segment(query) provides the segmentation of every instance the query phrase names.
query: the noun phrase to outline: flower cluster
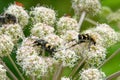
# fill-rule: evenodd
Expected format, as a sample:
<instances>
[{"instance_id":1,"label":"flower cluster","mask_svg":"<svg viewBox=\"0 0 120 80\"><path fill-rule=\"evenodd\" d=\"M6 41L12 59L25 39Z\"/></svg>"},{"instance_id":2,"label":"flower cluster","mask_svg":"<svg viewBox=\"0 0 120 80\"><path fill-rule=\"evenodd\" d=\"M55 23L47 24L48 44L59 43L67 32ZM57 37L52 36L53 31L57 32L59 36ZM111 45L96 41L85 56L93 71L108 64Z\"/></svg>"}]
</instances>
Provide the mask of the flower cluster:
<instances>
[{"instance_id":1,"label":"flower cluster","mask_svg":"<svg viewBox=\"0 0 120 80\"><path fill-rule=\"evenodd\" d=\"M14 45L12 41L11 37L7 36L9 35L1 34L0 37L0 57L3 57L8 55L11 54L11 53L13 49Z\"/></svg>"},{"instance_id":2,"label":"flower cluster","mask_svg":"<svg viewBox=\"0 0 120 80\"><path fill-rule=\"evenodd\" d=\"M55 11L49 8L44 7L40 6L42 7L37 7L33 8L30 12L31 18L33 23L35 24L40 22L51 26L55 23L56 18L56 14Z\"/></svg>"},{"instance_id":3,"label":"flower cluster","mask_svg":"<svg viewBox=\"0 0 120 80\"><path fill-rule=\"evenodd\" d=\"M36 55L30 55L32 56L27 56L22 63L23 72L24 70L26 73L26 75L31 75L35 76L39 79L41 76L45 76L45 73L46 75L48 71L48 67L49 67L47 63L45 62L44 58L40 57Z\"/></svg>"},{"instance_id":4,"label":"flower cluster","mask_svg":"<svg viewBox=\"0 0 120 80\"><path fill-rule=\"evenodd\" d=\"M58 46L62 45L64 43L63 39L61 39L58 35L54 34L48 34L50 35L46 35L43 39L47 41L48 41L48 43L52 44L50 45Z\"/></svg>"},{"instance_id":5,"label":"flower cluster","mask_svg":"<svg viewBox=\"0 0 120 80\"><path fill-rule=\"evenodd\" d=\"M44 38L43 37L54 32L54 28L43 23L38 23L32 26L34 27L31 29L31 34L32 36L36 36L40 38Z\"/></svg>"},{"instance_id":6,"label":"flower cluster","mask_svg":"<svg viewBox=\"0 0 120 80\"><path fill-rule=\"evenodd\" d=\"M28 11L25 11L23 7L13 4L9 6L7 10L5 10L5 13L7 13L15 15L18 20L18 23L22 26L20 27L24 28L24 26L28 24L29 16L27 12Z\"/></svg>"},{"instance_id":7,"label":"flower cluster","mask_svg":"<svg viewBox=\"0 0 120 80\"><path fill-rule=\"evenodd\" d=\"M61 80L72 80L69 78L65 77L61 77Z\"/></svg>"},{"instance_id":8,"label":"flower cluster","mask_svg":"<svg viewBox=\"0 0 120 80\"><path fill-rule=\"evenodd\" d=\"M21 64L27 56L36 55L37 55L37 53L33 47L28 46L24 46L20 48L19 48L16 54L18 55L16 56L18 64L21 65Z\"/></svg>"},{"instance_id":9,"label":"flower cluster","mask_svg":"<svg viewBox=\"0 0 120 80\"><path fill-rule=\"evenodd\" d=\"M88 64L93 66L97 65L98 67L101 63L102 64L106 57L106 48L102 47L103 46L95 45L97 46L92 45L90 48L90 50L84 50L84 55L83 53L81 54L83 57L87 57L86 62Z\"/></svg>"},{"instance_id":10,"label":"flower cluster","mask_svg":"<svg viewBox=\"0 0 120 80\"><path fill-rule=\"evenodd\" d=\"M35 36L31 36L29 37L24 38L23 42L22 42L21 46L28 46L33 47L35 45L33 44L36 39L40 39L39 38Z\"/></svg>"},{"instance_id":11,"label":"flower cluster","mask_svg":"<svg viewBox=\"0 0 120 80\"><path fill-rule=\"evenodd\" d=\"M74 67L75 63L79 58L75 53L74 51L70 50L62 50L60 51L56 53L55 53L54 57L58 62L62 63L63 66Z\"/></svg>"},{"instance_id":12,"label":"flower cluster","mask_svg":"<svg viewBox=\"0 0 120 80\"><path fill-rule=\"evenodd\" d=\"M97 45L93 45L89 47L89 51L88 49L84 50L84 54L81 53L82 56L87 57L86 62L88 64L93 66L94 65L100 66L98 65L102 64L106 57L106 52L107 54L106 49L108 47L109 47L119 41L119 37L120 35L119 33L114 31L109 25L105 24L100 24L98 25L97 26L97 27L89 29L83 32L84 34L88 34L95 40L96 44Z\"/></svg>"},{"instance_id":13,"label":"flower cluster","mask_svg":"<svg viewBox=\"0 0 120 80\"><path fill-rule=\"evenodd\" d=\"M0 79L3 80L7 80L8 78L6 74L6 69L4 69L4 66L0 64Z\"/></svg>"},{"instance_id":14,"label":"flower cluster","mask_svg":"<svg viewBox=\"0 0 120 80\"><path fill-rule=\"evenodd\" d=\"M78 35L79 33L74 30L67 30L65 34L60 35L62 39L63 39L68 42L74 39L78 40L76 39L78 39Z\"/></svg>"},{"instance_id":15,"label":"flower cluster","mask_svg":"<svg viewBox=\"0 0 120 80\"><path fill-rule=\"evenodd\" d=\"M72 0L72 7L77 15L81 13L79 12L86 11L88 13L93 13L94 14L99 12L101 8L101 4L100 4L99 0Z\"/></svg>"},{"instance_id":16,"label":"flower cluster","mask_svg":"<svg viewBox=\"0 0 120 80\"><path fill-rule=\"evenodd\" d=\"M81 77L81 80L104 80L105 78L105 74L101 71L97 70L99 69L93 68L88 68L90 69L84 70L80 73Z\"/></svg>"},{"instance_id":17,"label":"flower cluster","mask_svg":"<svg viewBox=\"0 0 120 80\"><path fill-rule=\"evenodd\" d=\"M71 46L75 44L77 44L75 43L79 41L78 38L79 33L74 30L68 30L67 29L66 34L59 35L61 36L61 37L65 42L64 41L65 44L64 45L65 47L70 49L74 51L77 55L81 53L82 52L81 48L82 50L82 46L79 44L73 47L69 48Z\"/></svg>"},{"instance_id":18,"label":"flower cluster","mask_svg":"<svg viewBox=\"0 0 120 80\"><path fill-rule=\"evenodd\" d=\"M25 38L22 43L20 48L18 50L16 54L17 54L16 59L17 57L17 62L22 68L24 72L25 70L27 76L28 75L32 75L37 77L38 80L41 76L45 76L46 75L48 71L52 71L52 68L51 68L54 63L54 60L50 58L46 58L41 56L37 56L42 53L40 51L41 48L36 46L34 46L34 42L36 39L40 39L38 37L32 36L31 37Z\"/></svg>"},{"instance_id":19,"label":"flower cluster","mask_svg":"<svg viewBox=\"0 0 120 80\"><path fill-rule=\"evenodd\" d=\"M5 34L11 37L11 38L13 42L14 43L15 43L20 39L24 39L24 35L21 27L19 24L9 24L5 25L1 25L3 26L0 28L0 34Z\"/></svg>"},{"instance_id":20,"label":"flower cluster","mask_svg":"<svg viewBox=\"0 0 120 80\"><path fill-rule=\"evenodd\" d=\"M95 30L95 31L101 35L102 35L103 38L105 42L104 45L105 43L105 47L108 47L114 44L119 41L119 36L120 34L116 32L114 32L116 31L109 26L110 25L105 24L101 24L97 26Z\"/></svg>"},{"instance_id":21,"label":"flower cluster","mask_svg":"<svg viewBox=\"0 0 120 80\"><path fill-rule=\"evenodd\" d=\"M59 34L65 34L67 30L74 30L78 31L77 21L75 19L68 17L61 17L57 23L57 30Z\"/></svg>"}]
</instances>

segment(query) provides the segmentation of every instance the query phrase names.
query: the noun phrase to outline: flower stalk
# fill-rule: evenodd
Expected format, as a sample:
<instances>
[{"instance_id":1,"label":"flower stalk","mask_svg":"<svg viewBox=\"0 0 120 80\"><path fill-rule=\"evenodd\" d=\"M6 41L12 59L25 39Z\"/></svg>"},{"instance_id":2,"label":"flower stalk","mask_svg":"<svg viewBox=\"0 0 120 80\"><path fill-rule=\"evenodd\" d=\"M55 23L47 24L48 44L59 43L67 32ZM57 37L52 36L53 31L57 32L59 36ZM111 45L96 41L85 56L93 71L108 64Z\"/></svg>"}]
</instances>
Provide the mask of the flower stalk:
<instances>
[{"instance_id":1,"label":"flower stalk","mask_svg":"<svg viewBox=\"0 0 120 80\"><path fill-rule=\"evenodd\" d=\"M22 80L25 80L21 73L17 67L9 54L8 53L8 57L14 67L18 73Z\"/></svg>"},{"instance_id":2,"label":"flower stalk","mask_svg":"<svg viewBox=\"0 0 120 80\"><path fill-rule=\"evenodd\" d=\"M42 76L42 80L47 80L46 76Z\"/></svg>"},{"instance_id":3,"label":"flower stalk","mask_svg":"<svg viewBox=\"0 0 120 80\"><path fill-rule=\"evenodd\" d=\"M60 67L56 66L58 67L55 73L53 79L54 80L61 80L61 75L63 71L63 65L61 64L58 66Z\"/></svg>"},{"instance_id":4,"label":"flower stalk","mask_svg":"<svg viewBox=\"0 0 120 80\"><path fill-rule=\"evenodd\" d=\"M116 55L119 53L120 53L120 48L117 50L108 58L97 68L99 69L100 68L111 59Z\"/></svg>"},{"instance_id":5,"label":"flower stalk","mask_svg":"<svg viewBox=\"0 0 120 80\"><path fill-rule=\"evenodd\" d=\"M107 77L106 80L112 80L112 79L117 77L120 76L120 71L119 71L117 72L116 72Z\"/></svg>"},{"instance_id":6,"label":"flower stalk","mask_svg":"<svg viewBox=\"0 0 120 80\"><path fill-rule=\"evenodd\" d=\"M78 64L72 71L69 76L71 79L73 77L82 64L85 62L86 58L82 59L82 60L83 61L79 60Z\"/></svg>"},{"instance_id":7,"label":"flower stalk","mask_svg":"<svg viewBox=\"0 0 120 80\"><path fill-rule=\"evenodd\" d=\"M96 26L97 25L99 24L93 20L89 18L85 18L85 22L86 21Z\"/></svg>"},{"instance_id":8,"label":"flower stalk","mask_svg":"<svg viewBox=\"0 0 120 80\"><path fill-rule=\"evenodd\" d=\"M31 80L36 80L36 79L34 75L31 75Z\"/></svg>"},{"instance_id":9,"label":"flower stalk","mask_svg":"<svg viewBox=\"0 0 120 80\"><path fill-rule=\"evenodd\" d=\"M81 30L81 27L86 15L86 13L87 12L83 11L80 18L78 23L79 31Z\"/></svg>"},{"instance_id":10,"label":"flower stalk","mask_svg":"<svg viewBox=\"0 0 120 80\"><path fill-rule=\"evenodd\" d=\"M45 50L42 50L42 55L44 58L45 54Z\"/></svg>"},{"instance_id":11,"label":"flower stalk","mask_svg":"<svg viewBox=\"0 0 120 80\"><path fill-rule=\"evenodd\" d=\"M19 80L17 78L12 72L6 65L2 60L1 58L0 60L2 64L3 64L5 68L11 76L12 76L13 80Z\"/></svg>"}]
</instances>

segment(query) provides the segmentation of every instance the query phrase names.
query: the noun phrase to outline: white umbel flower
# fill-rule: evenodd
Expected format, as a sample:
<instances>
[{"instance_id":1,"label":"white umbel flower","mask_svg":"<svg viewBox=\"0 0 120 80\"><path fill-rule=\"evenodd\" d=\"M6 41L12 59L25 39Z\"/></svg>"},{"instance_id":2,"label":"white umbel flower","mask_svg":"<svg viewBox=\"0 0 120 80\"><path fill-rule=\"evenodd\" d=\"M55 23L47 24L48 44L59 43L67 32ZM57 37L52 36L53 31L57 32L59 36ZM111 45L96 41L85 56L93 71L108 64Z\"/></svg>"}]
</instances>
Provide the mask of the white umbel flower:
<instances>
[{"instance_id":1,"label":"white umbel flower","mask_svg":"<svg viewBox=\"0 0 120 80\"><path fill-rule=\"evenodd\" d=\"M64 33L68 30L74 30L78 31L79 29L77 26L77 21L75 19L68 17L61 17L57 23L57 30L59 34L63 34Z\"/></svg>"},{"instance_id":2,"label":"white umbel flower","mask_svg":"<svg viewBox=\"0 0 120 80\"><path fill-rule=\"evenodd\" d=\"M100 0L72 0L72 7L77 15L81 14L80 13L80 12L85 11L89 13L92 13L94 15L96 13L100 12L101 6L100 2L98 1Z\"/></svg>"},{"instance_id":3,"label":"white umbel flower","mask_svg":"<svg viewBox=\"0 0 120 80\"><path fill-rule=\"evenodd\" d=\"M116 31L109 26L110 25L104 24L100 24L95 28L95 32L99 33L103 38L105 42L104 45L105 43L105 47L108 47L114 44L120 40L119 38L120 34L116 32L114 32Z\"/></svg>"},{"instance_id":4,"label":"white umbel flower","mask_svg":"<svg viewBox=\"0 0 120 80\"><path fill-rule=\"evenodd\" d=\"M32 26L34 27L31 29L31 34L32 36L36 36L40 38L44 37L45 36L54 32L54 28L45 24L41 23L38 23Z\"/></svg>"},{"instance_id":5,"label":"white umbel flower","mask_svg":"<svg viewBox=\"0 0 120 80\"><path fill-rule=\"evenodd\" d=\"M24 55L24 51L26 51L27 52L28 51L28 55L29 53L31 54L34 53L39 55L40 54L40 47L37 46L35 46L34 42L36 39L39 39L38 37L35 37L35 36L31 36L24 39L23 40L22 44L21 44L21 47L19 49L20 49L20 51L23 49L23 52L22 53L20 52L22 54ZM31 49L29 50L29 49ZM25 50L24 50L25 49ZM28 50L27 50L28 49ZM27 53L26 53L27 54Z\"/></svg>"},{"instance_id":6,"label":"white umbel flower","mask_svg":"<svg viewBox=\"0 0 120 80\"><path fill-rule=\"evenodd\" d=\"M10 5L6 11L4 12L7 13L15 15L18 20L18 23L22 26L20 27L24 28L24 26L28 24L29 15L28 14L24 9L23 7L13 4L14 5Z\"/></svg>"},{"instance_id":7,"label":"white umbel flower","mask_svg":"<svg viewBox=\"0 0 120 80\"><path fill-rule=\"evenodd\" d=\"M28 46L32 48L30 51L31 51L31 50L35 51L35 53L39 54L37 55L41 54L40 50L41 52L41 48L37 46L35 46L34 41L39 39L40 38L33 36L29 36L31 37L26 37L28 38L23 39L23 41L21 45L21 47L27 47L25 46L29 47ZM30 53L32 52L28 52Z\"/></svg>"},{"instance_id":8,"label":"white umbel flower","mask_svg":"<svg viewBox=\"0 0 120 80\"><path fill-rule=\"evenodd\" d=\"M78 35L79 33L74 30L67 30L66 33L62 35L60 35L62 39L65 41L65 44L63 46L65 46L66 48L72 49L73 51L75 51L76 54L80 54L81 49L80 48L82 48L80 44L74 46L72 46L73 45L76 44L77 41L78 41ZM72 46L72 47L71 46ZM71 48L70 47L71 47Z\"/></svg>"},{"instance_id":9,"label":"white umbel flower","mask_svg":"<svg viewBox=\"0 0 120 80\"><path fill-rule=\"evenodd\" d=\"M16 55L17 61L17 62L20 66L23 61L27 56L38 55L38 54L33 47L29 46L23 46L19 48L16 54L18 55Z\"/></svg>"},{"instance_id":10,"label":"white umbel flower","mask_svg":"<svg viewBox=\"0 0 120 80\"><path fill-rule=\"evenodd\" d=\"M79 33L77 31L73 30L67 30L65 34L61 35L60 35L62 39L64 39L66 41L70 41L74 39L77 40L78 39L78 35Z\"/></svg>"},{"instance_id":11,"label":"white umbel flower","mask_svg":"<svg viewBox=\"0 0 120 80\"><path fill-rule=\"evenodd\" d=\"M44 57L45 63L47 64L49 72L52 72L53 74L54 66L53 68L54 64L56 64L56 62L54 58L48 57Z\"/></svg>"},{"instance_id":12,"label":"white umbel flower","mask_svg":"<svg viewBox=\"0 0 120 80\"><path fill-rule=\"evenodd\" d=\"M65 44L65 46L66 48L71 50L75 52L77 56L78 54L79 58L84 57L80 54L84 54L85 50L87 50L88 52L90 45L89 47L89 42L78 43L75 39L75 41L71 41L71 42Z\"/></svg>"},{"instance_id":13,"label":"white umbel flower","mask_svg":"<svg viewBox=\"0 0 120 80\"><path fill-rule=\"evenodd\" d=\"M44 59L48 66L52 66L54 63L55 62L53 58L47 57L44 58Z\"/></svg>"},{"instance_id":14,"label":"white umbel flower","mask_svg":"<svg viewBox=\"0 0 120 80\"><path fill-rule=\"evenodd\" d=\"M41 7L36 7L31 10L30 12L31 18L34 24L41 22L42 23L52 26L55 22L56 18L56 14L55 11L49 8L44 7L40 6Z\"/></svg>"},{"instance_id":15,"label":"white umbel flower","mask_svg":"<svg viewBox=\"0 0 120 80\"><path fill-rule=\"evenodd\" d=\"M101 71L95 68L90 68L86 70L84 70L80 73L81 77L81 80L105 80L105 73L104 73Z\"/></svg>"},{"instance_id":16,"label":"white umbel flower","mask_svg":"<svg viewBox=\"0 0 120 80\"><path fill-rule=\"evenodd\" d=\"M44 59L45 58L40 57L36 55L31 55L33 56L29 56L24 59L22 63L22 67L25 72L26 72L26 76L27 75L37 76L35 77L39 79L41 76L46 76L46 75L48 71L48 66Z\"/></svg>"},{"instance_id":17,"label":"white umbel flower","mask_svg":"<svg viewBox=\"0 0 120 80\"><path fill-rule=\"evenodd\" d=\"M21 26L18 24L8 24L6 25L2 25L2 27L0 29L0 33L3 34L9 35L14 43L15 43L20 39L24 39L25 36L24 36Z\"/></svg>"},{"instance_id":18,"label":"white umbel flower","mask_svg":"<svg viewBox=\"0 0 120 80\"><path fill-rule=\"evenodd\" d=\"M65 77L61 77L61 80L72 80L69 78Z\"/></svg>"},{"instance_id":19,"label":"white umbel flower","mask_svg":"<svg viewBox=\"0 0 120 80\"><path fill-rule=\"evenodd\" d=\"M0 57L3 57L8 55L12 52L14 45L11 39L12 38L4 34L1 34L0 37Z\"/></svg>"},{"instance_id":20,"label":"white umbel flower","mask_svg":"<svg viewBox=\"0 0 120 80\"><path fill-rule=\"evenodd\" d=\"M96 46L92 45L90 46L90 50L88 49L89 50L84 50L84 51L83 55L81 52L81 54L84 58L88 58L86 59L86 63L90 64L88 65L96 66L94 65L99 66L101 64L102 64L106 57L106 49L104 47L97 45Z\"/></svg>"},{"instance_id":21,"label":"white umbel flower","mask_svg":"<svg viewBox=\"0 0 120 80\"><path fill-rule=\"evenodd\" d=\"M21 46L29 46L33 47L34 45L34 41L40 38L36 37L37 36L31 36L29 37L28 37L22 40L24 41L22 42Z\"/></svg>"},{"instance_id":22,"label":"white umbel flower","mask_svg":"<svg viewBox=\"0 0 120 80\"><path fill-rule=\"evenodd\" d=\"M62 50L58 52L55 53L54 57L58 62L63 63L61 64L65 67L69 66L67 67L74 67L75 63L79 58L75 53L74 51L68 49L66 50Z\"/></svg>"},{"instance_id":23,"label":"white umbel flower","mask_svg":"<svg viewBox=\"0 0 120 80\"><path fill-rule=\"evenodd\" d=\"M43 39L52 45L57 46L61 45L61 43L62 45L64 41L62 41L64 40L57 35L55 34L49 34L47 35L43 38Z\"/></svg>"},{"instance_id":24,"label":"white umbel flower","mask_svg":"<svg viewBox=\"0 0 120 80\"><path fill-rule=\"evenodd\" d=\"M0 64L0 79L3 80L7 80L8 78L6 74L6 69L4 69L4 66Z\"/></svg>"}]
</instances>

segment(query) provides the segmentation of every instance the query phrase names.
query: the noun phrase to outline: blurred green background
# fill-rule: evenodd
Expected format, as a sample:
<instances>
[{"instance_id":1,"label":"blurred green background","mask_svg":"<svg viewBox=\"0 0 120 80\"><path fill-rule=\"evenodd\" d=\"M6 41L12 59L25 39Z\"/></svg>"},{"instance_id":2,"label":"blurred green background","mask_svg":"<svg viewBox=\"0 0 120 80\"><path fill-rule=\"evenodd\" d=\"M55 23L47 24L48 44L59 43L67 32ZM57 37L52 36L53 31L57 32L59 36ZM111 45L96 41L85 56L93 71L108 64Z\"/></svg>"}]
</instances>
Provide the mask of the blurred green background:
<instances>
[{"instance_id":1,"label":"blurred green background","mask_svg":"<svg viewBox=\"0 0 120 80\"><path fill-rule=\"evenodd\" d=\"M61 16L65 14L72 14L73 12L73 10L71 8L71 0L16 0L17 2L21 2L24 6L26 9L30 9L30 7L35 6L38 4L41 5L51 7L57 11L59 16ZM118 9L119 7L120 9L120 0L101 0L102 5L104 6L108 6L114 11ZM14 3L15 0L0 0L0 13L4 11L5 7L6 9L7 7L8 6L13 3Z\"/></svg>"}]
</instances>

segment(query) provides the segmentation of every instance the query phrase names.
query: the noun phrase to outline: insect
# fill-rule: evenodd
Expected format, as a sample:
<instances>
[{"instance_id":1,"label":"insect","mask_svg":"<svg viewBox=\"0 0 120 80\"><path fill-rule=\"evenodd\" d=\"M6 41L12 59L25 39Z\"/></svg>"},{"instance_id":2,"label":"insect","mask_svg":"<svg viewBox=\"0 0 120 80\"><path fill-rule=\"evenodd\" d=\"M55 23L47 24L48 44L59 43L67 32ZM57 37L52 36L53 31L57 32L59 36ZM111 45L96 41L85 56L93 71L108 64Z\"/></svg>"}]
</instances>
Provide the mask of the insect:
<instances>
[{"instance_id":1,"label":"insect","mask_svg":"<svg viewBox=\"0 0 120 80\"><path fill-rule=\"evenodd\" d=\"M77 45L77 44L86 43L84 42L89 42L88 48L89 47L91 46L89 45L93 45L91 44L96 45L96 42L94 38L93 38L88 34L78 34L78 41L76 41L77 42L68 48L65 49L68 49ZM74 41L76 40L74 39L70 41Z\"/></svg>"},{"instance_id":2,"label":"insect","mask_svg":"<svg viewBox=\"0 0 120 80\"><path fill-rule=\"evenodd\" d=\"M12 24L17 23L17 20L15 16L11 14L6 13L4 16L0 16L0 24Z\"/></svg>"},{"instance_id":3,"label":"insect","mask_svg":"<svg viewBox=\"0 0 120 80\"><path fill-rule=\"evenodd\" d=\"M93 38L88 34L79 34L78 37L78 41L79 39L78 43L88 42L94 44L95 46L96 42L94 38Z\"/></svg>"},{"instance_id":4,"label":"insect","mask_svg":"<svg viewBox=\"0 0 120 80\"><path fill-rule=\"evenodd\" d=\"M58 52L56 51L56 47L54 46L53 46L46 41L42 39L39 39L34 41L34 46L41 46L41 48L50 53L51 56L53 56L54 52Z\"/></svg>"},{"instance_id":5,"label":"insect","mask_svg":"<svg viewBox=\"0 0 120 80\"><path fill-rule=\"evenodd\" d=\"M15 5L23 7L24 5L22 3L15 1L14 4L17 4Z\"/></svg>"}]
</instances>

